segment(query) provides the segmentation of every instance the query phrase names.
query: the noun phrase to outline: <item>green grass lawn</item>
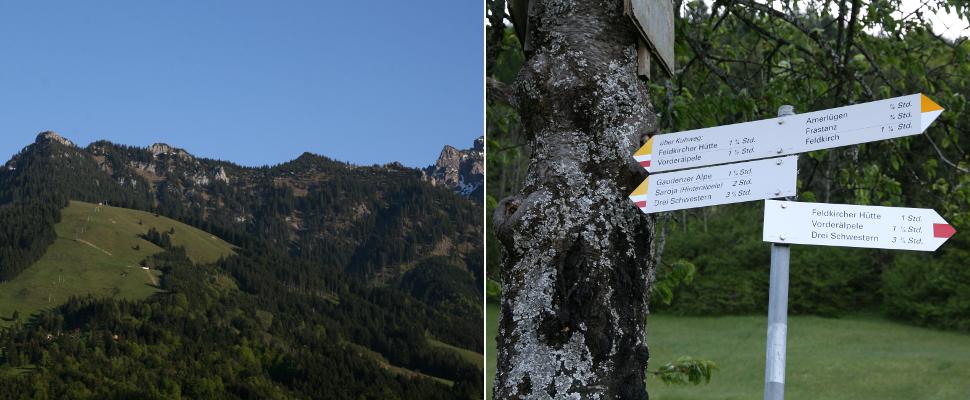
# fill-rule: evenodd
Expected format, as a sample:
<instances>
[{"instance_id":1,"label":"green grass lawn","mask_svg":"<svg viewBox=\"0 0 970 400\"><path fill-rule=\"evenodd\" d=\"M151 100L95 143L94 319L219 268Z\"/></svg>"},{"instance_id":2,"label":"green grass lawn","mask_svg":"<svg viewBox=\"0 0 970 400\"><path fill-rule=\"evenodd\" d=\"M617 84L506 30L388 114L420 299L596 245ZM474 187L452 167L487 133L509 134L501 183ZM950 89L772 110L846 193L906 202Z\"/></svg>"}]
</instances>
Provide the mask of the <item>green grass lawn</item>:
<instances>
[{"instance_id":1,"label":"green grass lawn","mask_svg":"<svg viewBox=\"0 0 970 400\"><path fill-rule=\"evenodd\" d=\"M786 375L786 399L953 399L970 400L970 335L908 326L878 318L864 317L847 317L838 319L804 316L796 316L789 319L788 356ZM710 384L697 386L667 386L652 377L647 380L651 400L724 399L760 399L763 393L766 316L688 317L653 315L649 319L649 341L651 353L651 369L683 355L714 360L719 366ZM490 336L487 358L489 394L495 367L494 352L499 306L489 302L487 309L487 329Z\"/></svg>"},{"instance_id":2,"label":"green grass lawn","mask_svg":"<svg viewBox=\"0 0 970 400\"><path fill-rule=\"evenodd\" d=\"M17 310L23 320L37 311L59 305L72 296L94 295L99 296L114 296L131 299L145 298L158 291L156 285L160 276L158 271L141 269L138 262L161 251L159 247L139 237L153 227L160 231L176 230L171 240L175 246L184 246L189 257L197 263L212 262L233 253L231 245L207 233L170 219L145 212L72 201L62 212L62 221L55 226L58 238L48 249L44 256L14 279L0 284L0 327L13 323L7 319Z\"/></svg>"}]
</instances>

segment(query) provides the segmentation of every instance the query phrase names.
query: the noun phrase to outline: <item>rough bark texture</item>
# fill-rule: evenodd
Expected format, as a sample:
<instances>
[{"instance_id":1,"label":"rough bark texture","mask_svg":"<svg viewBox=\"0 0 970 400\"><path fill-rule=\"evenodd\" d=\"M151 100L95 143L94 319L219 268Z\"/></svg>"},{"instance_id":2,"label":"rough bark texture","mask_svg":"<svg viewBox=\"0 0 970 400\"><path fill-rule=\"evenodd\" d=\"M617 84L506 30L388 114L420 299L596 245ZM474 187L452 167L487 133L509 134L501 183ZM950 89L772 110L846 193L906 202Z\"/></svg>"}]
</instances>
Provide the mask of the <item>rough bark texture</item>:
<instances>
[{"instance_id":1,"label":"rough bark texture","mask_svg":"<svg viewBox=\"0 0 970 400\"><path fill-rule=\"evenodd\" d=\"M599 1L533 0L529 12L529 33L533 46L514 87L516 102L531 145L532 157L523 191L501 202L494 215L498 234L506 251L502 272L503 286L498 350L498 372L494 388L495 399L647 399L644 381L649 354L644 335L649 293L654 271L650 255L653 221L638 210L627 197L644 176L631 156L646 135L655 132L656 122L645 85L637 76L636 32L623 12L623 0Z\"/></svg>"}]
</instances>

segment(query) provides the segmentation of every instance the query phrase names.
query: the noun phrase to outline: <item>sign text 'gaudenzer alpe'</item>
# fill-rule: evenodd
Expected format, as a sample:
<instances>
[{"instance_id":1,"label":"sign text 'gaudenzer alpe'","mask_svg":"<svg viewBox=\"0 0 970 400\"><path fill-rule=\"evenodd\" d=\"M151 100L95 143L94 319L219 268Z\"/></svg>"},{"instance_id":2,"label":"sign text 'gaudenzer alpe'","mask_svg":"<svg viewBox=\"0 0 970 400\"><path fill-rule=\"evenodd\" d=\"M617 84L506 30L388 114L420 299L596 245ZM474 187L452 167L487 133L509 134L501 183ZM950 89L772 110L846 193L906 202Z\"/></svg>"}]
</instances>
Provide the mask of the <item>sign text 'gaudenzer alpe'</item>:
<instances>
[{"instance_id":1,"label":"sign text 'gaudenzer alpe'","mask_svg":"<svg viewBox=\"0 0 970 400\"><path fill-rule=\"evenodd\" d=\"M941 113L943 108L924 95L915 94L802 114L653 136L634 155L637 161L650 172L669 171L786 155L863 143L918 134L924 131Z\"/></svg>"},{"instance_id":2,"label":"sign text 'gaudenzer alpe'","mask_svg":"<svg viewBox=\"0 0 970 400\"><path fill-rule=\"evenodd\" d=\"M650 175L641 183L633 193L629 196L644 213L651 213L775 198L796 195L797 155L776 158Z\"/></svg>"}]
</instances>

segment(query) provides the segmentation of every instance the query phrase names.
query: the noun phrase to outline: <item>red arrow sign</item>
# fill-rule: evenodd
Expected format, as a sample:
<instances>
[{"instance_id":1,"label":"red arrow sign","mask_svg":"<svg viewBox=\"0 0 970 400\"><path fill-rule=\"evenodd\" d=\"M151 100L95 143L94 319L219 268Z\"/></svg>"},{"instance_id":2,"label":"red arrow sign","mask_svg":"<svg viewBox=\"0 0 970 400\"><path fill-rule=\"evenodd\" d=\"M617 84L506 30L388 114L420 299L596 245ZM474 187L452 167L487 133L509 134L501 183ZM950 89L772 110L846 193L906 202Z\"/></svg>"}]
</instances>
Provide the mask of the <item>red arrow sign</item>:
<instances>
[{"instance_id":1,"label":"red arrow sign","mask_svg":"<svg viewBox=\"0 0 970 400\"><path fill-rule=\"evenodd\" d=\"M948 224L944 224L934 223L933 226L934 233L934 237L939 238L949 238L955 234L956 230L952 226Z\"/></svg>"}]
</instances>

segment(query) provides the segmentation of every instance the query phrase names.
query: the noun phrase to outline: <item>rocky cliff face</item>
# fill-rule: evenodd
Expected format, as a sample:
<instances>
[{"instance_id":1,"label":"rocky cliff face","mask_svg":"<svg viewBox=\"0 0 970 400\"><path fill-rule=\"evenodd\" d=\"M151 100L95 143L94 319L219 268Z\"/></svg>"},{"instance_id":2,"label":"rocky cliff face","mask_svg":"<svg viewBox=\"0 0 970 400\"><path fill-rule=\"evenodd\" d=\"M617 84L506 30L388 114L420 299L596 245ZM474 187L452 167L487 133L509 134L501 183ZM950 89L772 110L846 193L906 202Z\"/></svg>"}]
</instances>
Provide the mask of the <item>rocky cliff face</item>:
<instances>
[{"instance_id":1,"label":"rocky cliff face","mask_svg":"<svg viewBox=\"0 0 970 400\"><path fill-rule=\"evenodd\" d=\"M40 142L47 141L55 142L71 147L75 147L75 145L69 140L52 131L46 131L41 133L37 136L36 141Z\"/></svg>"},{"instance_id":2,"label":"rocky cliff face","mask_svg":"<svg viewBox=\"0 0 970 400\"><path fill-rule=\"evenodd\" d=\"M434 185L440 185L450 188L461 195L469 198L479 203L483 201L484 187L484 137L479 137L474 143L472 148L459 150L451 146L445 146L435 164L424 169L424 178Z\"/></svg>"}]
</instances>

